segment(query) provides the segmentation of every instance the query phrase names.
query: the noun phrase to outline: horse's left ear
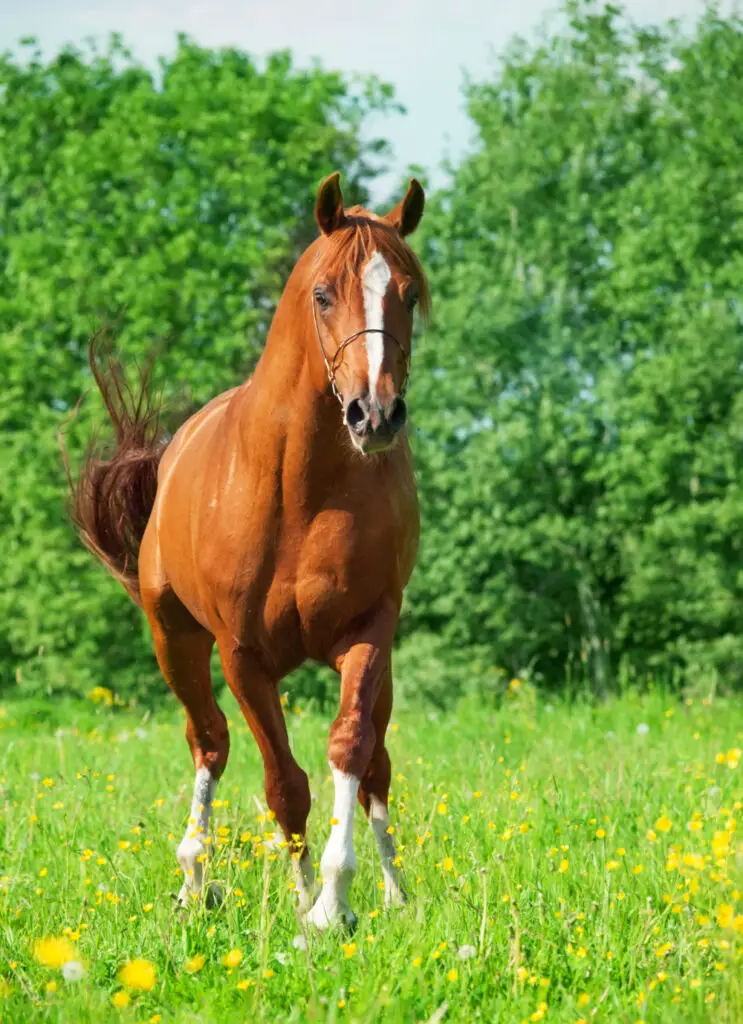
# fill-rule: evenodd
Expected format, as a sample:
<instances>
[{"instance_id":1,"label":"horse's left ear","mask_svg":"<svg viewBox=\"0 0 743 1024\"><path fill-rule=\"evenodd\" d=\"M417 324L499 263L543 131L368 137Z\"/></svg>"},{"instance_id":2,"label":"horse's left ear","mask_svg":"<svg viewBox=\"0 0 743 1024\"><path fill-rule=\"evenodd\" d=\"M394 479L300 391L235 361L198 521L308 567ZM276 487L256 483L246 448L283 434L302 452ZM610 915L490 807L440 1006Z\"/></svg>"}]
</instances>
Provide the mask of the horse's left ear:
<instances>
[{"instance_id":1,"label":"horse's left ear","mask_svg":"<svg viewBox=\"0 0 743 1024\"><path fill-rule=\"evenodd\" d=\"M400 203L385 215L383 219L397 229L402 236L407 236L416 230L423 214L425 202L425 193L417 178L411 178L406 195Z\"/></svg>"},{"instance_id":2,"label":"horse's left ear","mask_svg":"<svg viewBox=\"0 0 743 1024\"><path fill-rule=\"evenodd\" d=\"M315 215L316 221L323 234L328 235L344 225L346 221L341 190L339 182L340 172L334 172L323 181L318 192L315 207Z\"/></svg>"}]
</instances>

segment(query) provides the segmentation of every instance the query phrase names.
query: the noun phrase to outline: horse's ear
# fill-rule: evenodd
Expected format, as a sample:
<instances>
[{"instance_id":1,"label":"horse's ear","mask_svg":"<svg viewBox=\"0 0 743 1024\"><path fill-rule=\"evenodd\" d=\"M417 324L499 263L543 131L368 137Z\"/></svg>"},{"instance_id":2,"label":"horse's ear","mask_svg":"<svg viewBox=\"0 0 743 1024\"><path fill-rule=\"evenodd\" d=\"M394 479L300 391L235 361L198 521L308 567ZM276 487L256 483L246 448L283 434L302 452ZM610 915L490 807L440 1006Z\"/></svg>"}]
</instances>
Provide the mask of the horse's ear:
<instances>
[{"instance_id":1,"label":"horse's ear","mask_svg":"<svg viewBox=\"0 0 743 1024\"><path fill-rule=\"evenodd\" d=\"M423 214L425 202L425 193L417 178L411 178L408 189L404 198L399 204L386 214L384 220L397 229L402 236L407 236L416 230Z\"/></svg>"},{"instance_id":2,"label":"horse's ear","mask_svg":"<svg viewBox=\"0 0 743 1024\"><path fill-rule=\"evenodd\" d=\"M339 183L340 172L334 172L322 182L318 192L315 207L315 217L318 225L323 234L328 235L344 225L346 221L343 204L343 199Z\"/></svg>"}]
</instances>

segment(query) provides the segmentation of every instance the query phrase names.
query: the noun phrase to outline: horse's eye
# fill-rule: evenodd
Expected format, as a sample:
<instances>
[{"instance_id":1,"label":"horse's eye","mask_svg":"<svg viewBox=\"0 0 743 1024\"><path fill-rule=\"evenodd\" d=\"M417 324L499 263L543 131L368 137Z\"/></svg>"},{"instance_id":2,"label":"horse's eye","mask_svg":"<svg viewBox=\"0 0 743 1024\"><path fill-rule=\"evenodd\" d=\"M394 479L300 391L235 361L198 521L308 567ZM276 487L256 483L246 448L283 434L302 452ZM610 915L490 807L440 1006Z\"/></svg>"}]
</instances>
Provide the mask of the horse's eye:
<instances>
[{"instance_id":1,"label":"horse's eye","mask_svg":"<svg viewBox=\"0 0 743 1024\"><path fill-rule=\"evenodd\" d=\"M417 286L411 286L408 290L405 296L405 304L409 311L412 312L418 303L419 299L419 292Z\"/></svg>"},{"instance_id":2,"label":"horse's eye","mask_svg":"<svg viewBox=\"0 0 743 1024\"><path fill-rule=\"evenodd\" d=\"M331 300L326 290L321 286L317 286L314 290L314 298L321 310L327 310L331 305Z\"/></svg>"}]
</instances>

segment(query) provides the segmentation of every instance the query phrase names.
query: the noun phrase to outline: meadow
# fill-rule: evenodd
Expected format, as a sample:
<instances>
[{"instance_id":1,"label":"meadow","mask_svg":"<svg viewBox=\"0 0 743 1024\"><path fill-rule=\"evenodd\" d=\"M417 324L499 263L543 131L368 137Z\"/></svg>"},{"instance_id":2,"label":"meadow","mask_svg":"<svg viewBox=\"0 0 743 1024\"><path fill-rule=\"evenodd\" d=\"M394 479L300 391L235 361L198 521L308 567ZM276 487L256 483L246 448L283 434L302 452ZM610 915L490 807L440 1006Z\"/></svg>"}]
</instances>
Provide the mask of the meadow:
<instances>
[{"instance_id":1,"label":"meadow","mask_svg":"<svg viewBox=\"0 0 743 1024\"><path fill-rule=\"evenodd\" d=\"M538 699L530 686L514 680L499 707L466 702L450 713L408 711L395 716L388 740L394 768L391 816L410 899L404 910L384 910L374 844L359 808L355 845L359 863L352 900L360 922L354 935L306 933L295 913L288 859L264 805L258 751L231 704L232 754L212 819L212 877L224 886L227 898L218 910L176 907L179 873L174 852L187 820L193 776L177 710L153 715L110 706L107 690L94 691L99 703L60 705L45 724L21 704L0 710L3 745L0 890L0 1017L2 1021L107 1022L349 1021L666 1022L743 1020L740 956L743 945L743 845L736 830L743 794L740 781L743 714L739 703L715 696L680 701L658 691L632 692L605 702ZM310 774L313 802L309 840L316 861L329 831L333 792L324 758L328 720L318 713L286 707L297 757Z\"/></svg>"}]
</instances>

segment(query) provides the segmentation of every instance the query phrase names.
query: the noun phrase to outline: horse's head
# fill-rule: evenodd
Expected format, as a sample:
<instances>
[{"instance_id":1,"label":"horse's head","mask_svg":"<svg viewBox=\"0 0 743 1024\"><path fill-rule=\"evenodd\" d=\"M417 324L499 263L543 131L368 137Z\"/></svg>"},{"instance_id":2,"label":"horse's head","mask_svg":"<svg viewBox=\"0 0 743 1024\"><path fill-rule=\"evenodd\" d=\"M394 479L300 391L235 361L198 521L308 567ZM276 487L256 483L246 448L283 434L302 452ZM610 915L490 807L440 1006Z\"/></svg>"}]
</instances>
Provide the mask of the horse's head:
<instances>
[{"instance_id":1,"label":"horse's head","mask_svg":"<svg viewBox=\"0 0 743 1024\"><path fill-rule=\"evenodd\" d=\"M341 403L344 420L355 448L364 453L378 452L392 445L406 421L407 411L404 397L409 370L414 308L419 305L425 316L429 305L428 287L418 260L403 238L416 229L424 209L424 190L413 178L404 199L382 218L356 207L345 211L337 173L324 180L317 197L315 215L322 234L318 240L310 285L314 330L330 384Z\"/></svg>"}]
</instances>

